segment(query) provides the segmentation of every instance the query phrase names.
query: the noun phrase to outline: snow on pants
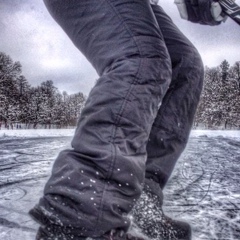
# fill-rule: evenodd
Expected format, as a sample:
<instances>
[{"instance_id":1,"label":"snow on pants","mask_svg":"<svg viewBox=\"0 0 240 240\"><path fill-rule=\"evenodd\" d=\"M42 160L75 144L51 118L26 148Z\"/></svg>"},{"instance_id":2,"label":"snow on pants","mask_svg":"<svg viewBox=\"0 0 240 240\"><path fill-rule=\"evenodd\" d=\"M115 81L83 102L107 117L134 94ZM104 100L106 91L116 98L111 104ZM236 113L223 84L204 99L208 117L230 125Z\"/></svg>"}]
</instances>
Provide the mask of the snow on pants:
<instances>
[{"instance_id":1,"label":"snow on pants","mask_svg":"<svg viewBox=\"0 0 240 240\"><path fill-rule=\"evenodd\" d=\"M191 44L185 39L159 7L151 7L148 0L45 0L45 4L54 18L68 35L78 49L82 52L95 68L99 75L99 79L90 93L78 124L72 143L72 149L61 152L53 165L52 174L45 187L43 196L31 213L41 224L48 225L60 226L62 231L74 236L99 236L115 228L127 230L131 222L127 216L140 195L145 176L161 184L166 181L177 159L185 145L201 89L202 73L202 64L198 54Z\"/></svg>"}]
</instances>

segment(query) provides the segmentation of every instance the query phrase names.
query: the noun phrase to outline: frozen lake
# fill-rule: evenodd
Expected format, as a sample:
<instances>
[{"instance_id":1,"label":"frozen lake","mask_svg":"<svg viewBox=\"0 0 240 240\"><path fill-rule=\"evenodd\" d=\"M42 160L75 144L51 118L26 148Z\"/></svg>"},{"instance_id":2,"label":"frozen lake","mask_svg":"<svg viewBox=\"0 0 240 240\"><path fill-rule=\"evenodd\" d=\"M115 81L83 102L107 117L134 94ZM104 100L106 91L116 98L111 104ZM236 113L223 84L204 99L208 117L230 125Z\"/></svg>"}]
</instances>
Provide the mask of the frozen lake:
<instances>
[{"instance_id":1,"label":"frozen lake","mask_svg":"<svg viewBox=\"0 0 240 240\"><path fill-rule=\"evenodd\" d=\"M165 198L164 205L166 213L179 219L184 219L193 225L193 240L235 240L240 239L240 136L239 132L227 135L221 132L215 133L206 132L191 135L190 141L186 150L183 154L165 190ZM35 205L42 194L43 187L50 173L52 164L59 151L69 146L71 139L72 129L70 134L65 137L61 134L53 137L47 137L47 134L41 134L37 135L29 134L23 134L24 138L9 132L6 134L0 131L0 204L0 240L33 240L37 226L30 218L27 213L29 209Z\"/></svg>"}]
</instances>

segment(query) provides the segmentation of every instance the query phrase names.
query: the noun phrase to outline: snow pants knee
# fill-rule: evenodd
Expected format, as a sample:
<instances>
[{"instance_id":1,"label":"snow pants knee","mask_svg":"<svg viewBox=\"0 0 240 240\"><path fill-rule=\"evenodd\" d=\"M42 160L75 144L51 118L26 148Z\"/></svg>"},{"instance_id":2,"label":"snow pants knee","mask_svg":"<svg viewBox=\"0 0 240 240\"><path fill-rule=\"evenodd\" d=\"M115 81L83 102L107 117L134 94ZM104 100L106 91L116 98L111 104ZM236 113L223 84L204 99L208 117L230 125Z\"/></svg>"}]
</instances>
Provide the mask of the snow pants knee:
<instances>
[{"instance_id":1,"label":"snow pants knee","mask_svg":"<svg viewBox=\"0 0 240 240\"><path fill-rule=\"evenodd\" d=\"M161 168L154 169L154 160L159 148L163 147L160 134L165 138L171 131L176 135L171 135L173 140L177 137L174 144L178 144L181 132L188 132L184 129L179 130L185 120L186 125L191 125L192 117L192 99L196 102L196 86L192 89L197 69L187 67L194 58L200 60L193 47L186 46L186 50L193 50L184 56L179 56L177 46L166 46L166 38L158 23L162 17L157 18L148 0L45 0L45 4L54 18L64 30L76 46L88 59L99 74L99 79L90 93L78 124L72 143L72 149L61 152L55 162L52 170L52 174L44 189L44 195L31 213L42 224L52 224L60 227L63 231L76 237L81 236L97 237L115 228L127 230L130 223L127 215L140 195L146 172L146 176L152 179L156 171L160 173ZM190 108L184 112L191 115L186 119L182 116L175 119L177 112L170 113L176 101L187 103L183 108ZM161 165L161 159L157 156L156 161ZM153 140L157 140L156 144L151 144ZM186 71L180 74L180 69ZM176 120L178 126L173 126ZM189 56L193 58L186 61ZM171 62L170 52L173 58ZM170 90L174 88L179 91Z\"/></svg>"}]
</instances>

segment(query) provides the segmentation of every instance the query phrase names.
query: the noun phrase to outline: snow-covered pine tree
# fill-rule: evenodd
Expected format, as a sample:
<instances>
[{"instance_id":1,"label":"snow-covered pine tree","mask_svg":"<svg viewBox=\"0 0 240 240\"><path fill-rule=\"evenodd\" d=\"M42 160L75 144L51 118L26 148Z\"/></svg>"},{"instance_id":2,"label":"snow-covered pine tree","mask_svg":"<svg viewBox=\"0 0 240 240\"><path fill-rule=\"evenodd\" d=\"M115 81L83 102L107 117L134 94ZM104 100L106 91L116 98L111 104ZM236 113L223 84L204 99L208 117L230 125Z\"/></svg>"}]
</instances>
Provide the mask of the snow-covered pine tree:
<instances>
[{"instance_id":1,"label":"snow-covered pine tree","mask_svg":"<svg viewBox=\"0 0 240 240\"><path fill-rule=\"evenodd\" d=\"M209 128L213 128L214 124L214 119L217 118L218 113L218 109L216 107L217 95L216 97L217 90L219 86L220 75L219 72L219 68L210 68L206 67L205 69L205 73L204 86L197 112L195 121L196 123L196 121L205 125L205 127Z\"/></svg>"},{"instance_id":2,"label":"snow-covered pine tree","mask_svg":"<svg viewBox=\"0 0 240 240\"><path fill-rule=\"evenodd\" d=\"M236 63L231 69L228 62L224 60L219 67L213 68L207 68L206 66L205 72L204 89L202 94L201 99L196 116L195 123L202 123L208 128L233 128L240 127L240 106L239 101L240 96L239 81L240 72L239 63Z\"/></svg>"},{"instance_id":3,"label":"snow-covered pine tree","mask_svg":"<svg viewBox=\"0 0 240 240\"><path fill-rule=\"evenodd\" d=\"M233 92L232 99L230 99L231 103L231 109L232 107L231 116L231 124L235 127L240 128L240 61L238 61L230 68L229 73L229 81L231 81L232 89Z\"/></svg>"},{"instance_id":4,"label":"snow-covered pine tree","mask_svg":"<svg viewBox=\"0 0 240 240\"><path fill-rule=\"evenodd\" d=\"M30 99L30 87L31 87L26 78L22 75L20 75L17 79L16 83L18 91L18 108L17 119L18 123L25 123L29 116L29 104L31 100Z\"/></svg>"},{"instance_id":5,"label":"snow-covered pine tree","mask_svg":"<svg viewBox=\"0 0 240 240\"><path fill-rule=\"evenodd\" d=\"M236 104L239 105L236 102L238 91L238 85L236 81L231 77L230 72L230 66L229 64L225 59L220 66L221 70L221 75L222 77L220 83L220 88L218 93L219 109L220 114L221 112L220 124L223 125L224 129L229 128L231 128L235 125L234 120L235 122L235 117L233 116L235 111Z\"/></svg>"},{"instance_id":6,"label":"snow-covered pine tree","mask_svg":"<svg viewBox=\"0 0 240 240\"><path fill-rule=\"evenodd\" d=\"M9 56L2 52L0 52L0 121L5 123L5 125L9 125L12 126L12 123L16 121L17 117L18 107L18 98L17 79L20 75L22 70L21 69L21 64L18 62L14 62Z\"/></svg>"},{"instance_id":7,"label":"snow-covered pine tree","mask_svg":"<svg viewBox=\"0 0 240 240\"><path fill-rule=\"evenodd\" d=\"M222 82L226 82L228 77L229 72L229 68L230 66L227 60L225 60L220 64L221 74L221 78Z\"/></svg>"}]
</instances>

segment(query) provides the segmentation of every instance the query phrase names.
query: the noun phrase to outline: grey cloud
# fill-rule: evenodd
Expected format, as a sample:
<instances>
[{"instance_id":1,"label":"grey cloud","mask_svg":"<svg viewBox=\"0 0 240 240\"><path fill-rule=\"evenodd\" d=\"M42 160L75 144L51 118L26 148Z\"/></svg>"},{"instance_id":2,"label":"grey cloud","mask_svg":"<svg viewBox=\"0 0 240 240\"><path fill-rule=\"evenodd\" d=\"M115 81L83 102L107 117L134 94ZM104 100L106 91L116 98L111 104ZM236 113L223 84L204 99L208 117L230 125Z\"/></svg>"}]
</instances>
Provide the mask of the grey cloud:
<instances>
[{"instance_id":1,"label":"grey cloud","mask_svg":"<svg viewBox=\"0 0 240 240\"><path fill-rule=\"evenodd\" d=\"M74 46L63 31L50 16L45 7L42 0L0 0L0 50L11 56L16 61L21 61L23 68L23 73L32 85L36 85L43 81L50 79L53 80L55 85L62 91L66 90L70 93L81 91L87 95L97 78L96 72L83 56ZM199 50L206 64L212 66L219 64L222 60L226 59L233 63L240 59L240 47L239 43L240 31L240 27L229 19L226 23L216 27L209 27L193 24L180 19L177 10L172 1L166 1L160 0L159 3L171 17L184 34L190 39ZM238 4L240 0L237 0Z\"/></svg>"}]
</instances>

